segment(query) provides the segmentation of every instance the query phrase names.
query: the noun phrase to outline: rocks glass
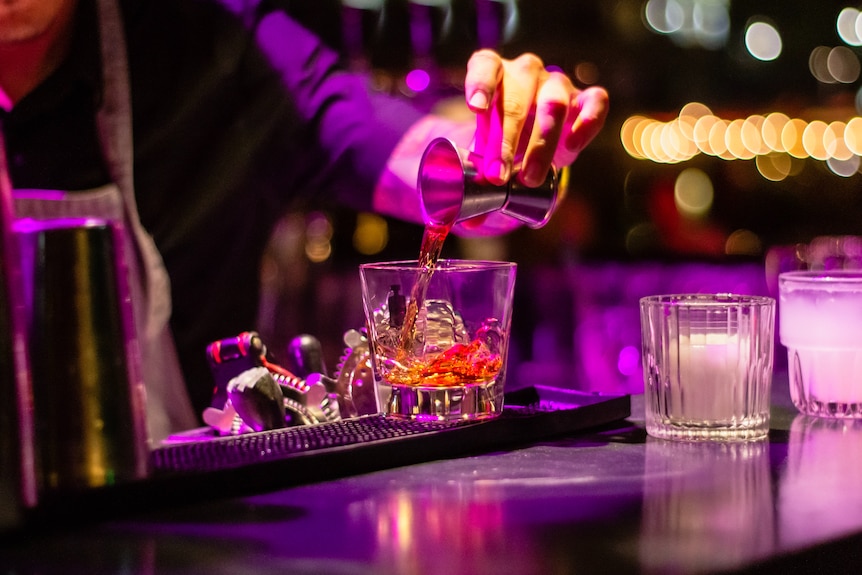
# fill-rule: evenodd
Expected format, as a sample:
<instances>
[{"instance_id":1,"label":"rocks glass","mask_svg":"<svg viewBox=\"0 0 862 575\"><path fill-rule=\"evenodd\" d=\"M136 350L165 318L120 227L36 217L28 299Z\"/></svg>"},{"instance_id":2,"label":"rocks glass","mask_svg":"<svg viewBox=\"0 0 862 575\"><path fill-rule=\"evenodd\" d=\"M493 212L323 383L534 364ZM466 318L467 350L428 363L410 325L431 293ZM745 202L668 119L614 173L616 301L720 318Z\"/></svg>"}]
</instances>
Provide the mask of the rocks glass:
<instances>
[{"instance_id":1,"label":"rocks glass","mask_svg":"<svg viewBox=\"0 0 862 575\"><path fill-rule=\"evenodd\" d=\"M645 395L646 430L652 436L668 439L693 440L747 440L765 437L768 431L774 347L775 300L769 297L726 294L681 294L651 296L640 299Z\"/></svg>"},{"instance_id":2,"label":"rocks glass","mask_svg":"<svg viewBox=\"0 0 862 575\"><path fill-rule=\"evenodd\" d=\"M452 260L439 260L431 270L412 261L365 264L360 266L361 284L378 393L378 403L387 415L406 419L433 420L484 419L501 414L511 320L516 264L507 262Z\"/></svg>"},{"instance_id":3,"label":"rocks glass","mask_svg":"<svg viewBox=\"0 0 862 575\"><path fill-rule=\"evenodd\" d=\"M786 272L779 275L779 339L788 351L788 367L791 398L798 410L805 415L848 418L862 418L862 270L800 271Z\"/></svg>"}]
</instances>

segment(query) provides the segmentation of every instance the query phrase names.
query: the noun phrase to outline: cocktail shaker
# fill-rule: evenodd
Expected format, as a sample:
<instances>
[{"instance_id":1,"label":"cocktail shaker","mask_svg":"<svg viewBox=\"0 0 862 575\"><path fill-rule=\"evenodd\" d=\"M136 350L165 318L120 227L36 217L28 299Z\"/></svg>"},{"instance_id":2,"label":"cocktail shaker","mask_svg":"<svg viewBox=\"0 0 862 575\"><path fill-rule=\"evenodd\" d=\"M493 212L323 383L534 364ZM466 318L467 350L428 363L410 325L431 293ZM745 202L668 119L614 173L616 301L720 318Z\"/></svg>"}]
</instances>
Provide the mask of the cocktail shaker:
<instances>
[{"instance_id":1,"label":"cocktail shaker","mask_svg":"<svg viewBox=\"0 0 862 575\"><path fill-rule=\"evenodd\" d=\"M71 491L105 486L145 477L147 473L148 449L144 390L134 329L126 266L122 256L122 229L118 223L99 219L18 220L16 229L22 248L22 266L27 304L32 378L37 479L40 501Z\"/></svg>"}]
</instances>

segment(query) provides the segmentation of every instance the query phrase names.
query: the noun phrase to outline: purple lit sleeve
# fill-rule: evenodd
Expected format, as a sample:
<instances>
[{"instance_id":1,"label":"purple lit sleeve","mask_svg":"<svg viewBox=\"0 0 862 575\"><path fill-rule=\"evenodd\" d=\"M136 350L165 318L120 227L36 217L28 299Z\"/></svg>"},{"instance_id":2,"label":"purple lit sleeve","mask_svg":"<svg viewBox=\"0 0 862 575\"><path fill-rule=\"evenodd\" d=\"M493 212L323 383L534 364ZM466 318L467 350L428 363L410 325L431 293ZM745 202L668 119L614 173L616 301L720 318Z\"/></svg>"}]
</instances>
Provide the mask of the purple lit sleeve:
<instances>
[{"instance_id":1,"label":"purple lit sleeve","mask_svg":"<svg viewBox=\"0 0 862 575\"><path fill-rule=\"evenodd\" d=\"M328 190L339 203L361 210L370 210L373 189L393 149L409 127L423 115L404 101L370 91L366 78L339 69L337 54L327 48L312 34L283 13L278 11L267 14L260 22L257 29L257 44L274 69L278 71L306 129L302 132L308 140L309 177L320 190Z\"/></svg>"}]
</instances>

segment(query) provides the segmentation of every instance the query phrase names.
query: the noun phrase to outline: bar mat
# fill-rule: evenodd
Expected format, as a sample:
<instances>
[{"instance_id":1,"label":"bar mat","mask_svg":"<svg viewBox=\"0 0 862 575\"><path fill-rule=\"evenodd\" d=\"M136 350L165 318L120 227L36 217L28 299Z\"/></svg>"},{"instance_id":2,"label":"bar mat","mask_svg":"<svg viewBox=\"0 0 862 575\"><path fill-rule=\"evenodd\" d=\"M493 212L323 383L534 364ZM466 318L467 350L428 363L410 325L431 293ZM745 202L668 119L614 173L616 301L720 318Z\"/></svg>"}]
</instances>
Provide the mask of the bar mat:
<instances>
[{"instance_id":1,"label":"bar mat","mask_svg":"<svg viewBox=\"0 0 862 575\"><path fill-rule=\"evenodd\" d=\"M151 452L149 477L142 480L73 492L49 492L41 495L39 504L28 512L20 529L22 533L47 528L79 528L83 521L96 521L139 512L167 512L191 504L254 494L442 459L467 456L527 445L543 439L595 429L626 418L630 415L630 396L594 394L537 386L506 393L504 414L495 419L478 422L437 423L396 420L377 415L315 425L216 438L207 427L179 434Z\"/></svg>"},{"instance_id":2,"label":"bar mat","mask_svg":"<svg viewBox=\"0 0 862 575\"><path fill-rule=\"evenodd\" d=\"M151 464L154 474L197 474L260 466L284 465L294 479L308 472L300 466L319 467L332 464L342 471L353 465L364 470L368 464L358 465L362 459L373 459L389 467L497 449L518 443L522 444L559 434L574 432L628 417L630 413L630 396L613 396L536 386L507 394L503 414L496 419L481 421L437 422L406 421L373 415L333 422L231 436L206 436L207 430L195 430L171 437L165 444L151 453Z\"/></svg>"}]
</instances>

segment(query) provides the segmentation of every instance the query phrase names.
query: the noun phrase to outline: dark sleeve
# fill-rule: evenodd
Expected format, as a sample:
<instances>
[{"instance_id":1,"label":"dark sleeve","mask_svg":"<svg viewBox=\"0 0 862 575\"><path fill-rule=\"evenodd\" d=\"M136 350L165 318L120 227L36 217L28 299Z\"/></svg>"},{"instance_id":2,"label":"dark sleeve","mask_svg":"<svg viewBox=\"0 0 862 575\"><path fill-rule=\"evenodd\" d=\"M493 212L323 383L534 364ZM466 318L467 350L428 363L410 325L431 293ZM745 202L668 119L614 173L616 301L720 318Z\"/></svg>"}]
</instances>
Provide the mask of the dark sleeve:
<instances>
[{"instance_id":1,"label":"dark sleeve","mask_svg":"<svg viewBox=\"0 0 862 575\"><path fill-rule=\"evenodd\" d=\"M406 131L423 114L402 100L371 91L366 78L340 69L338 56L311 33L281 11L271 11L259 19L255 32L258 48L281 77L286 93L290 94L296 113L307 128L301 132L308 138L308 146L300 152L306 165L304 170L310 189L332 194L328 198L350 207L367 210L371 208L371 194L391 152Z\"/></svg>"}]
</instances>

